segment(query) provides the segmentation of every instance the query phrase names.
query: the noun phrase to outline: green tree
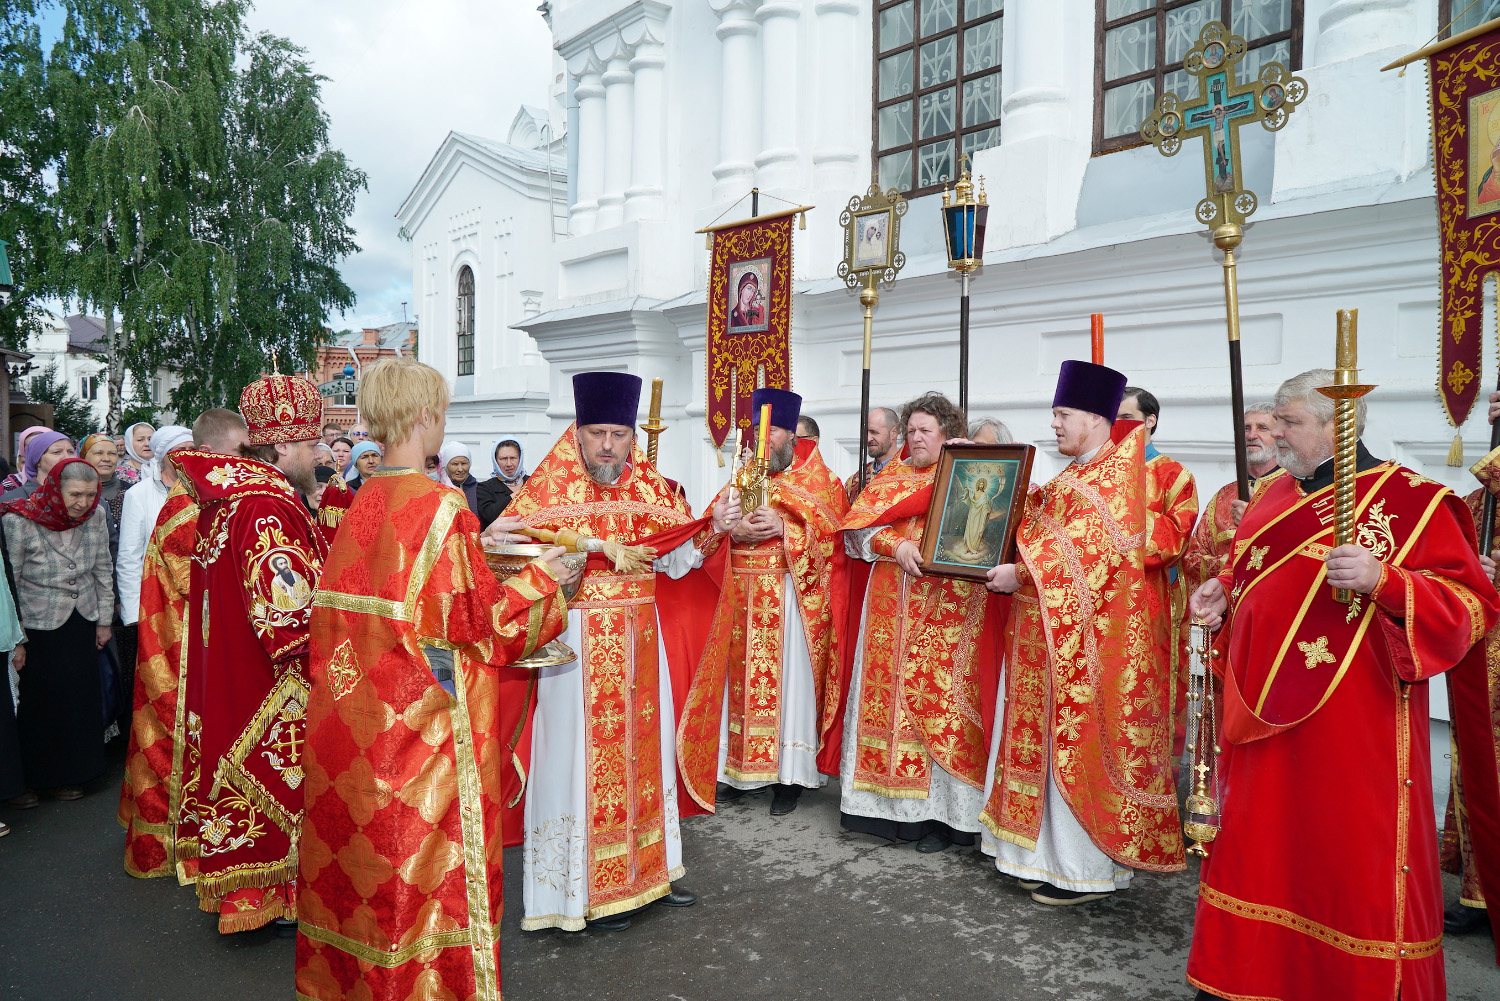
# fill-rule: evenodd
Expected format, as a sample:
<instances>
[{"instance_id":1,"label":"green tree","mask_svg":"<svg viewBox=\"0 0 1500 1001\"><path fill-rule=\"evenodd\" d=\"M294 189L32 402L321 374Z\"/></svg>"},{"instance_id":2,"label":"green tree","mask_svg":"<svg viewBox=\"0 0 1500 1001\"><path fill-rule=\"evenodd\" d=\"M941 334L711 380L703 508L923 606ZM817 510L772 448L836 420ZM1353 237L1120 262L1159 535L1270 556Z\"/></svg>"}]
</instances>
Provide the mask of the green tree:
<instances>
[{"instance_id":1,"label":"green tree","mask_svg":"<svg viewBox=\"0 0 1500 1001\"><path fill-rule=\"evenodd\" d=\"M53 428L66 435L76 443L99 428L92 409L87 402L72 393L70 388L59 375L56 363L52 363L30 378L27 393L29 399L39 402L48 403L53 406Z\"/></svg>"},{"instance_id":2,"label":"green tree","mask_svg":"<svg viewBox=\"0 0 1500 1001\"><path fill-rule=\"evenodd\" d=\"M49 199L46 170L56 151L56 134L51 125L45 86L45 70L36 18L36 3L31 0L0 0L0 237L9 243L7 250L15 287L7 303L0 304L0 344L14 348L23 347L28 337L39 330L46 313L42 304L51 293L44 261L56 227Z\"/></svg>"}]
</instances>

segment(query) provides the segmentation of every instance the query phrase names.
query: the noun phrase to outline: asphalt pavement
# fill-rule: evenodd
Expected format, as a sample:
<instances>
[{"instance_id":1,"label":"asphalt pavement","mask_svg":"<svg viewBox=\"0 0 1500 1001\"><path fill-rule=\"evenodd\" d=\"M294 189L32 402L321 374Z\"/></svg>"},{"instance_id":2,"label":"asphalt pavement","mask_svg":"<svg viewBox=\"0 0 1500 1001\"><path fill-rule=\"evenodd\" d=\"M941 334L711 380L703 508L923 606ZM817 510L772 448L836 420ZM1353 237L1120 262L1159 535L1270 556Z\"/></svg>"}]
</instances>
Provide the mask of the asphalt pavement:
<instances>
[{"instance_id":1,"label":"asphalt pavement","mask_svg":"<svg viewBox=\"0 0 1500 1001\"><path fill-rule=\"evenodd\" d=\"M683 824L686 877L678 884L700 893L700 904L687 910L652 907L622 933L520 932L520 849L507 850L502 984L508 1001L735 1001L772 998L793 1001L969 1001L980 999L1047 999L1051 1001L1138 1001L1193 998L1182 977L1191 935L1195 874L1137 875L1130 889L1109 900L1068 909L1037 906L976 849L929 855L837 829L837 787L806 793L795 814L771 819L768 794L754 795ZM221 938L212 915L199 912L193 892L166 879L132 879L122 868L123 835L114 817L122 765L112 758L112 772L73 804L47 800L34 811L0 810L14 832L0 840L0 1001L253 1001L292 998L293 942L266 930ZM1487 934L1446 941L1450 1000L1495 1001L1500 988ZM1309 851L1326 850L1310 824ZM1457 895L1456 881L1445 876L1449 900Z\"/></svg>"}]
</instances>

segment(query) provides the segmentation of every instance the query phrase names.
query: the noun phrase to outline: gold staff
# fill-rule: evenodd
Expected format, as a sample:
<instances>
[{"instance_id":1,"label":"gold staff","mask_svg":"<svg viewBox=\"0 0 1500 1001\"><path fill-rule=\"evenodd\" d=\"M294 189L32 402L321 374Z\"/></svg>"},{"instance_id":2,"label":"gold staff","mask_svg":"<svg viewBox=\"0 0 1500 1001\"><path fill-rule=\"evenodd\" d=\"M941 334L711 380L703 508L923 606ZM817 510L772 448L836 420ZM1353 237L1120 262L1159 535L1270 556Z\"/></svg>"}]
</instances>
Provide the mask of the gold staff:
<instances>
[{"instance_id":1,"label":"gold staff","mask_svg":"<svg viewBox=\"0 0 1500 1001\"><path fill-rule=\"evenodd\" d=\"M1357 362L1357 310L1340 310L1337 315L1337 337L1335 383L1331 386L1319 387L1319 392L1335 401L1335 443L1334 466L1335 522L1335 546L1354 544L1355 538L1356 484L1358 439L1357 400L1375 389L1373 385L1359 384ZM1347 604L1354 600L1351 589L1334 588L1335 601Z\"/></svg>"},{"instance_id":2,"label":"gold staff","mask_svg":"<svg viewBox=\"0 0 1500 1001\"><path fill-rule=\"evenodd\" d=\"M654 467L657 463L658 445L658 436L668 427L661 421L661 413L663 380L655 377L652 382L652 391L647 422L640 427L648 436L646 452L648 460Z\"/></svg>"}]
</instances>

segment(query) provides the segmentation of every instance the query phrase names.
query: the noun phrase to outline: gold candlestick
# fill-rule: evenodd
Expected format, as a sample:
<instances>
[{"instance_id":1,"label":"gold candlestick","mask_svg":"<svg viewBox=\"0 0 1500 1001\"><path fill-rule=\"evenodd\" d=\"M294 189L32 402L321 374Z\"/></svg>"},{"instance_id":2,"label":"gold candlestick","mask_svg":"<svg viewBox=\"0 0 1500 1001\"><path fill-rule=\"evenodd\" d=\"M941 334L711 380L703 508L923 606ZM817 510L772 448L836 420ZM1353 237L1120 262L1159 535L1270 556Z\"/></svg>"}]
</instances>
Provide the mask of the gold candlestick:
<instances>
[{"instance_id":1,"label":"gold candlestick","mask_svg":"<svg viewBox=\"0 0 1500 1001\"><path fill-rule=\"evenodd\" d=\"M1358 436L1357 400L1375 389L1373 385L1359 384L1357 361L1357 310L1339 310L1337 317L1335 385L1319 388L1319 392L1335 401L1334 485L1335 503L1335 547L1352 544L1355 540L1355 520ZM1353 600L1353 591L1345 588L1334 588L1335 601L1347 604Z\"/></svg>"},{"instance_id":2,"label":"gold candlestick","mask_svg":"<svg viewBox=\"0 0 1500 1001\"><path fill-rule=\"evenodd\" d=\"M648 460L654 467L657 463L658 445L658 437L667 427L661 420L661 408L663 381L660 377L652 380L652 391L647 421L640 428L649 436L646 451Z\"/></svg>"},{"instance_id":3,"label":"gold candlestick","mask_svg":"<svg viewBox=\"0 0 1500 1001\"><path fill-rule=\"evenodd\" d=\"M739 489L742 514L747 516L767 503L769 466L768 443L768 433L771 409L771 404L763 404L760 410L755 454L741 468L736 477L736 484Z\"/></svg>"}]
</instances>

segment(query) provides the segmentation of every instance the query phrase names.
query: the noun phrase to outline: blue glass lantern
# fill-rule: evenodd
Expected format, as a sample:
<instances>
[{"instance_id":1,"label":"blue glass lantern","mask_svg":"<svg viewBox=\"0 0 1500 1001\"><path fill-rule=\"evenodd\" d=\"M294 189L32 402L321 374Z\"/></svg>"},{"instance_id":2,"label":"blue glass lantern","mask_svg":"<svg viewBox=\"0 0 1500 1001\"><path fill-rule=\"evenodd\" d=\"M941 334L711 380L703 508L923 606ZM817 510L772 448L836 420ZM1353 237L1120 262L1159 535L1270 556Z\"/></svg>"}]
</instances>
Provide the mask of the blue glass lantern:
<instances>
[{"instance_id":1,"label":"blue glass lantern","mask_svg":"<svg viewBox=\"0 0 1500 1001\"><path fill-rule=\"evenodd\" d=\"M988 207L981 177L977 197L966 156L962 160L962 174L952 191L944 188L942 213L950 267L965 275L979 267L982 259Z\"/></svg>"}]
</instances>

